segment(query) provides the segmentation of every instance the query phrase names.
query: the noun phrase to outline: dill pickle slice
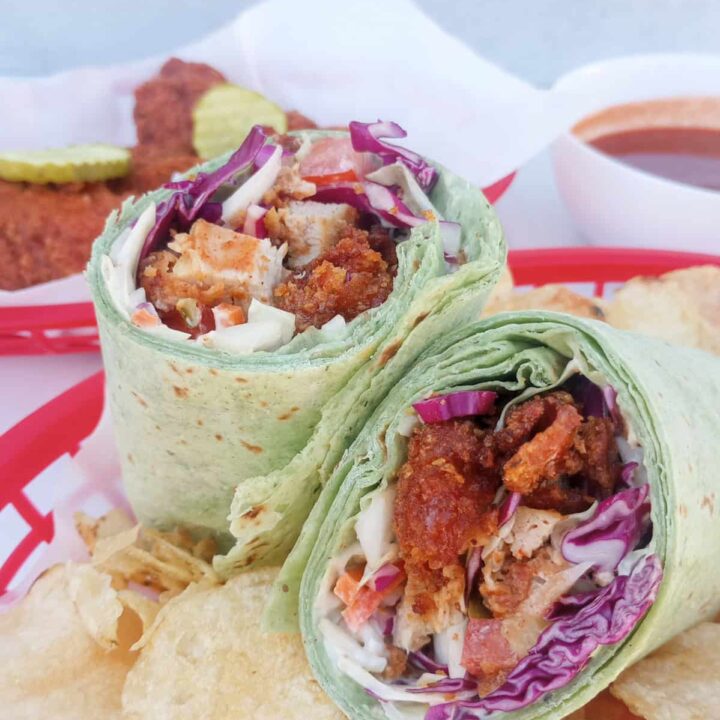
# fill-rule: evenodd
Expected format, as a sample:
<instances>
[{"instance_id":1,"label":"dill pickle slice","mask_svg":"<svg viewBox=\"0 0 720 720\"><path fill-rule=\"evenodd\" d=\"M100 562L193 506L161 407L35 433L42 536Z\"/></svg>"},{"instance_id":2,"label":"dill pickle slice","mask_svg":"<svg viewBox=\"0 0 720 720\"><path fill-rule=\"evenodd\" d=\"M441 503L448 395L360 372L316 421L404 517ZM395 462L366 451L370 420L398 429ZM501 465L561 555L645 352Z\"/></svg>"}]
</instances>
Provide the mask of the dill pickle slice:
<instances>
[{"instance_id":1,"label":"dill pickle slice","mask_svg":"<svg viewBox=\"0 0 720 720\"><path fill-rule=\"evenodd\" d=\"M88 144L56 149L29 151L14 151L0 152L0 179L15 182L26 182L36 184L86 182L97 182L122 177L128 174L131 168L131 156L128 150L120 147L102 144Z\"/></svg>"},{"instance_id":2,"label":"dill pickle slice","mask_svg":"<svg viewBox=\"0 0 720 720\"><path fill-rule=\"evenodd\" d=\"M221 84L211 87L198 101L193 112L193 144L196 152L203 159L210 159L228 151L237 149L254 125L270 126L280 134L287 131L287 118L284 110L258 93L233 84Z\"/></svg>"}]
</instances>

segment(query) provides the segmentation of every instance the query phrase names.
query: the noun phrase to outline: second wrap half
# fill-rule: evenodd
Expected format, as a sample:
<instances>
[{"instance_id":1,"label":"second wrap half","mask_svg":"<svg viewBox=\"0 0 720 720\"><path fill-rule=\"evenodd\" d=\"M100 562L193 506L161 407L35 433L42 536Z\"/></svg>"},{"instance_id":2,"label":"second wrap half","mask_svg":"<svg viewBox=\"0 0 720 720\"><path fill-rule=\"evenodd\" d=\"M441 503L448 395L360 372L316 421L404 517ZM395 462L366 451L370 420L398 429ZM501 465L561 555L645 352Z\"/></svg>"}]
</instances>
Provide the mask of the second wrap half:
<instances>
[{"instance_id":1,"label":"second wrap half","mask_svg":"<svg viewBox=\"0 0 720 720\"><path fill-rule=\"evenodd\" d=\"M292 603L300 578L300 624L314 673L328 693L351 718L405 717L438 720L502 717L538 720L565 717L607 686L625 668L678 633L720 610L720 571L714 553L720 542L716 437L720 431L720 361L713 356L562 315L530 312L500 315L437 340L381 404L334 471L278 581L268 617L276 627L291 629L294 617ZM561 417L580 420L585 417L574 445L563 448L576 459L591 458L580 484L570 463L546 489L563 492L522 495L487 482L510 482L509 468L541 469L549 479L566 458L545 451L561 441ZM469 549L456 546L462 555L427 568L428 590L407 603L416 563L437 555L457 538L484 491L489 539L471 528ZM614 426L624 463L604 497L586 509L572 507L594 481L611 445L591 445L592 433ZM526 431L536 439L507 461L501 476L485 476L503 443L512 445ZM492 430L502 407L506 431ZM552 509L556 497L567 504L561 515ZM479 453L490 452L484 465Z\"/></svg>"}]
</instances>

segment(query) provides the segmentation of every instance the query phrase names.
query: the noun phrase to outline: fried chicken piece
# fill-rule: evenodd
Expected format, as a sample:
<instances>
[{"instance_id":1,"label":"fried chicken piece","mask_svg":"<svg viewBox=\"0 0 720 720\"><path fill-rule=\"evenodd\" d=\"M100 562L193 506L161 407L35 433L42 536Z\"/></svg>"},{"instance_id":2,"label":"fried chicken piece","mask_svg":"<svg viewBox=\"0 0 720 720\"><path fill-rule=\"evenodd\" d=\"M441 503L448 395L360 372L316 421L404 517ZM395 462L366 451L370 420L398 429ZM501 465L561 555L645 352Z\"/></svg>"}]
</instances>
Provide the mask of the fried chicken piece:
<instances>
[{"instance_id":1,"label":"fried chicken piece","mask_svg":"<svg viewBox=\"0 0 720 720\"><path fill-rule=\"evenodd\" d=\"M404 650L386 642L388 657L388 664L382 674L382 678L386 680L395 680L401 677L405 672L407 665L407 654Z\"/></svg>"},{"instance_id":2,"label":"fried chicken piece","mask_svg":"<svg viewBox=\"0 0 720 720\"><path fill-rule=\"evenodd\" d=\"M524 495L532 493L541 483L554 480L563 474L574 474L567 466L567 458L574 447L576 435L584 419L573 405L564 405L557 409L556 417L550 425L520 447L516 453L506 462L503 471L503 482L511 492L519 492ZM576 473L582 468L581 464L575 469Z\"/></svg>"},{"instance_id":3,"label":"fried chicken piece","mask_svg":"<svg viewBox=\"0 0 720 720\"><path fill-rule=\"evenodd\" d=\"M523 497L523 501L528 507L547 510L556 510L564 514L570 514L585 511L592 503L595 498L586 491L583 482L576 486L570 478L558 477L553 481L549 481L530 494Z\"/></svg>"},{"instance_id":4,"label":"fried chicken piece","mask_svg":"<svg viewBox=\"0 0 720 720\"><path fill-rule=\"evenodd\" d=\"M114 191L104 183L69 184L65 185L38 185L0 181L0 260L3 270L0 280L0 289L13 290L48 281L82 271L87 262L93 240L102 232L107 215L118 206L126 194Z\"/></svg>"},{"instance_id":5,"label":"fried chicken piece","mask_svg":"<svg viewBox=\"0 0 720 720\"><path fill-rule=\"evenodd\" d=\"M208 284L177 276L173 271L179 257L167 249L151 253L140 263L139 286L145 289L147 300L153 304L162 318L168 313L175 310L178 301L184 298L196 300L200 305L211 307L220 303L244 302L246 298L244 291L240 297L235 295L221 280Z\"/></svg>"},{"instance_id":6,"label":"fried chicken piece","mask_svg":"<svg viewBox=\"0 0 720 720\"><path fill-rule=\"evenodd\" d=\"M461 564L456 562L441 568L433 570L422 564L414 567L412 574L408 575L406 587L396 615L394 638L396 643L404 649L410 651L419 649L427 643L431 635L461 621L465 586L465 570Z\"/></svg>"},{"instance_id":7,"label":"fried chicken piece","mask_svg":"<svg viewBox=\"0 0 720 720\"><path fill-rule=\"evenodd\" d=\"M200 63L188 63L176 58L171 58L162 67L157 76L138 87L135 92L134 120L137 126L138 146L151 146L166 155L187 155L194 154L192 139L193 124L192 113L197 102L206 91L215 85L226 82L226 78L219 72L210 66Z\"/></svg>"},{"instance_id":8,"label":"fried chicken piece","mask_svg":"<svg viewBox=\"0 0 720 720\"><path fill-rule=\"evenodd\" d=\"M139 146L132 149L132 169L130 175L124 179L121 187L134 194L139 195L158 188L171 180L174 173L186 172L201 161L194 153L179 153L167 154L158 151L150 146Z\"/></svg>"},{"instance_id":9,"label":"fried chicken piece","mask_svg":"<svg viewBox=\"0 0 720 720\"><path fill-rule=\"evenodd\" d=\"M315 129L319 126L314 121L296 110L291 110L286 112L287 126L288 131L294 131L308 129Z\"/></svg>"},{"instance_id":10,"label":"fried chicken piece","mask_svg":"<svg viewBox=\"0 0 720 720\"><path fill-rule=\"evenodd\" d=\"M619 479L621 465L616 441L613 421L609 418L590 417L583 424L579 432L578 440L576 444L584 457L584 473L590 485L590 491L596 496L602 498L609 496L613 491Z\"/></svg>"},{"instance_id":11,"label":"fried chicken piece","mask_svg":"<svg viewBox=\"0 0 720 720\"><path fill-rule=\"evenodd\" d=\"M505 618L515 613L530 595L533 588L533 582L542 583L565 568L565 566L557 563L552 559L547 548L543 548L535 557L527 559L517 559L508 554L502 568L493 578L492 583L483 583L480 587L480 593L485 605L492 613L495 618Z\"/></svg>"},{"instance_id":12,"label":"fried chicken piece","mask_svg":"<svg viewBox=\"0 0 720 720\"><path fill-rule=\"evenodd\" d=\"M607 497L616 485L620 470L613 425L610 419L593 417L583 420L572 397L563 390L534 398L513 408L508 412L504 428L495 435L496 450L501 453L514 453L504 465L504 480L508 489L524 494L524 504L533 508L558 510L566 514L584 510L597 498Z\"/></svg>"},{"instance_id":13,"label":"fried chicken piece","mask_svg":"<svg viewBox=\"0 0 720 720\"><path fill-rule=\"evenodd\" d=\"M536 396L518 405L513 406L508 412L502 429L494 435L494 445L501 454L511 454L518 450L520 446L532 438L535 432L546 429L554 420L558 410L563 405L569 405L577 407L573 398L567 391L556 391L548 394Z\"/></svg>"},{"instance_id":14,"label":"fried chicken piece","mask_svg":"<svg viewBox=\"0 0 720 720\"><path fill-rule=\"evenodd\" d=\"M155 251L142 261L139 277L140 284L145 290L146 296L159 312L166 313L176 308L179 301L189 299L209 308L222 303L246 306L253 297L265 303L270 300L272 289L277 283L282 273L282 251L266 240L245 235L200 219L194 223L189 233L178 233L171 242L168 250Z\"/></svg>"},{"instance_id":15,"label":"fried chicken piece","mask_svg":"<svg viewBox=\"0 0 720 720\"><path fill-rule=\"evenodd\" d=\"M304 180L300 175L297 164L283 165L273 186L263 197L262 201L265 206L276 208L286 207L292 200L304 200L315 195L317 189L315 184Z\"/></svg>"},{"instance_id":16,"label":"fried chicken piece","mask_svg":"<svg viewBox=\"0 0 720 720\"><path fill-rule=\"evenodd\" d=\"M340 238L348 234L348 228L357 225L358 214L356 209L346 204L324 203L309 201L292 201L285 207L279 209L271 208L264 217L264 223L267 234L278 245L286 242L288 246L288 267L295 269L305 266L334 246Z\"/></svg>"},{"instance_id":17,"label":"fried chicken piece","mask_svg":"<svg viewBox=\"0 0 720 720\"><path fill-rule=\"evenodd\" d=\"M468 420L453 420L448 422L419 426L410 439L407 461L400 470L394 507L393 524L408 578L403 601L403 622L410 628L406 633L405 642L413 642L431 632L438 632L451 623L462 602L465 585L461 556L470 546L483 544L497 527L497 513L491 507L499 480L491 470L495 461L494 455L484 442L484 432Z\"/></svg>"},{"instance_id":18,"label":"fried chicken piece","mask_svg":"<svg viewBox=\"0 0 720 720\"><path fill-rule=\"evenodd\" d=\"M381 305L387 298L392 290L393 278L383 257L369 246L367 231L349 227L346 235L339 240L337 244L308 265L293 273L287 281L278 285L274 293L276 307L296 314L296 326L298 333L313 326L318 328L338 314L348 322L366 310Z\"/></svg>"},{"instance_id":19,"label":"fried chicken piece","mask_svg":"<svg viewBox=\"0 0 720 720\"><path fill-rule=\"evenodd\" d=\"M368 231L368 242L371 248L380 253L388 266L388 270L394 278L397 273L398 263L396 242L392 239L388 230L381 225L372 225Z\"/></svg>"}]
</instances>

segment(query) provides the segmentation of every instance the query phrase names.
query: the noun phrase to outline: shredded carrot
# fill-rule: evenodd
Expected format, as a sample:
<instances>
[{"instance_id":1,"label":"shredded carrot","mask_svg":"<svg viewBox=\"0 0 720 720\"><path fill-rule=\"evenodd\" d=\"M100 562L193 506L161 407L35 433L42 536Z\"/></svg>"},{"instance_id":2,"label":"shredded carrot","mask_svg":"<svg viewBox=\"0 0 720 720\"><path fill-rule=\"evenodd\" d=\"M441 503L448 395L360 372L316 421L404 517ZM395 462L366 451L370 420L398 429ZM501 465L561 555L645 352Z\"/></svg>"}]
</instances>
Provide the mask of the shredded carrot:
<instances>
[{"instance_id":1,"label":"shredded carrot","mask_svg":"<svg viewBox=\"0 0 720 720\"><path fill-rule=\"evenodd\" d=\"M335 587L335 594L343 600L347 606L342 615L351 631L356 631L370 618L380 605L383 599L395 591L405 580L405 572L400 572L395 580L387 587L381 591L377 591L366 585L360 587L359 583L362 576L362 572L358 575L354 569L345 573L338 581Z\"/></svg>"},{"instance_id":2,"label":"shredded carrot","mask_svg":"<svg viewBox=\"0 0 720 720\"><path fill-rule=\"evenodd\" d=\"M351 605L357 594L360 587L360 582L362 578L364 571L363 567L358 566L347 570L338 580L335 586L334 591L335 595L341 599L347 606Z\"/></svg>"},{"instance_id":3,"label":"shredded carrot","mask_svg":"<svg viewBox=\"0 0 720 720\"><path fill-rule=\"evenodd\" d=\"M158 316L153 314L143 307L134 311L131 318L133 323L134 324L139 327L150 327L159 325L161 322Z\"/></svg>"}]
</instances>

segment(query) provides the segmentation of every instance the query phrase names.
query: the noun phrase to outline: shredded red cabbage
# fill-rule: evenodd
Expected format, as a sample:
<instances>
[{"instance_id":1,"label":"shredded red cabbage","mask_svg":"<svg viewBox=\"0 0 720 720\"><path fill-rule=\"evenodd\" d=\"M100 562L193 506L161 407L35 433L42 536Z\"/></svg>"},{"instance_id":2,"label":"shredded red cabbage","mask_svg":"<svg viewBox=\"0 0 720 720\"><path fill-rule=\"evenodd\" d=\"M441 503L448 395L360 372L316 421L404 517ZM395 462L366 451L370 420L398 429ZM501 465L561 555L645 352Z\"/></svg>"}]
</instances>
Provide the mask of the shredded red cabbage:
<instances>
[{"instance_id":1,"label":"shredded red cabbage","mask_svg":"<svg viewBox=\"0 0 720 720\"><path fill-rule=\"evenodd\" d=\"M379 570L377 570L367 584L376 592L381 592L385 590L396 581L399 575L403 572L401 568L391 563L383 565Z\"/></svg>"},{"instance_id":2,"label":"shredded red cabbage","mask_svg":"<svg viewBox=\"0 0 720 720\"><path fill-rule=\"evenodd\" d=\"M419 650L408 653L408 660L409 664L424 672L435 673L443 673L448 674L448 666L438 663L425 653Z\"/></svg>"},{"instance_id":3,"label":"shredded red cabbage","mask_svg":"<svg viewBox=\"0 0 720 720\"><path fill-rule=\"evenodd\" d=\"M576 613L566 612L544 631L528 656L521 660L502 686L484 698L474 701L462 700L430 707L424 720L453 720L482 717L491 712L512 712L532 704L550 692L566 686L581 672L599 646L615 644L625 639L649 609L656 597L662 577L662 569L656 555L650 555L639 561L628 576L618 576L610 585L584 597Z\"/></svg>"},{"instance_id":4,"label":"shredded red cabbage","mask_svg":"<svg viewBox=\"0 0 720 720\"><path fill-rule=\"evenodd\" d=\"M190 179L183 179L181 180L168 182L162 185L162 188L167 189L186 191L190 189L195 181ZM197 176L204 175L205 174L200 174Z\"/></svg>"},{"instance_id":5,"label":"shredded red cabbage","mask_svg":"<svg viewBox=\"0 0 720 720\"><path fill-rule=\"evenodd\" d=\"M498 519L499 526L502 526L512 518L520 504L522 497L520 493L516 492L511 492L504 500L500 507Z\"/></svg>"},{"instance_id":6,"label":"shredded red cabbage","mask_svg":"<svg viewBox=\"0 0 720 720\"><path fill-rule=\"evenodd\" d=\"M384 141L380 138L403 138L407 136L406 131L396 123L379 121L374 123L363 123L354 121L349 124L350 135L354 151L360 152L371 152L379 155L386 165L399 161L408 167L414 175L422 188L426 193L431 190L438 178L438 172L418 154L407 149Z\"/></svg>"},{"instance_id":7,"label":"shredded red cabbage","mask_svg":"<svg viewBox=\"0 0 720 720\"><path fill-rule=\"evenodd\" d=\"M388 222L399 227L414 227L427 222L428 218L415 216L401 199L397 191L397 187L390 187L369 181L363 181L362 186L372 207Z\"/></svg>"},{"instance_id":8,"label":"shredded red cabbage","mask_svg":"<svg viewBox=\"0 0 720 720\"><path fill-rule=\"evenodd\" d=\"M545 615L546 619L553 621L571 615L575 615L579 610L587 605L594 600L597 595L597 589L560 597Z\"/></svg>"},{"instance_id":9,"label":"shredded red cabbage","mask_svg":"<svg viewBox=\"0 0 720 720\"><path fill-rule=\"evenodd\" d=\"M146 237L139 259L143 259L162 242L167 240L171 226L181 231L187 231L194 221L201 218L213 223L220 222L222 207L220 203L210 202L212 195L225 184L229 182L237 175L250 169L267 140L267 136L261 126L254 126L240 147L228 160L226 164L211 173L200 173L193 181L185 180L166 184L176 192L157 206L155 224Z\"/></svg>"},{"instance_id":10,"label":"shredded red cabbage","mask_svg":"<svg viewBox=\"0 0 720 720\"><path fill-rule=\"evenodd\" d=\"M635 471L639 466L638 462L633 461L624 464L621 469L621 481L628 487L633 487L634 483L634 477Z\"/></svg>"},{"instance_id":11,"label":"shredded red cabbage","mask_svg":"<svg viewBox=\"0 0 720 720\"><path fill-rule=\"evenodd\" d=\"M407 692L420 694L425 693L466 693L470 690L474 695L477 691L477 681L472 679L467 675L463 678L444 678L428 685L420 687L413 687L407 688Z\"/></svg>"},{"instance_id":12,"label":"shredded red cabbage","mask_svg":"<svg viewBox=\"0 0 720 720\"><path fill-rule=\"evenodd\" d=\"M253 163L254 169L259 169L266 164L275 151L276 146L273 144L265 144L260 149L255 156ZM292 156L294 153L287 148L283 146L281 157L286 158Z\"/></svg>"},{"instance_id":13,"label":"shredded red cabbage","mask_svg":"<svg viewBox=\"0 0 720 720\"><path fill-rule=\"evenodd\" d=\"M489 414L494 410L497 393L490 391L460 391L440 396L436 396L413 404L413 407L423 421L428 424L441 422L455 418Z\"/></svg>"},{"instance_id":14,"label":"shredded red cabbage","mask_svg":"<svg viewBox=\"0 0 720 720\"><path fill-rule=\"evenodd\" d=\"M612 386L606 385L602 390L603 398L610 416L617 425L622 425L622 419L617 402L617 392Z\"/></svg>"},{"instance_id":15,"label":"shredded red cabbage","mask_svg":"<svg viewBox=\"0 0 720 720\"><path fill-rule=\"evenodd\" d=\"M568 562L578 564L591 561L595 570L609 572L614 571L626 555L635 548L649 526L650 520L649 483L640 487L624 490L601 502L592 517L579 525L565 535L561 545L562 554Z\"/></svg>"},{"instance_id":16,"label":"shredded red cabbage","mask_svg":"<svg viewBox=\"0 0 720 720\"><path fill-rule=\"evenodd\" d=\"M247 210L244 223L242 230L243 233L258 238L263 238L267 237L267 233L265 225L264 218L268 209L255 204L251 204Z\"/></svg>"},{"instance_id":17,"label":"shredded red cabbage","mask_svg":"<svg viewBox=\"0 0 720 720\"><path fill-rule=\"evenodd\" d=\"M394 631L395 617L395 609L384 607L379 607L371 617L370 620L378 631L385 637L391 637Z\"/></svg>"},{"instance_id":18,"label":"shredded red cabbage","mask_svg":"<svg viewBox=\"0 0 720 720\"><path fill-rule=\"evenodd\" d=\"M599 417L601 418L609 416L609 409L605 399L604 389L593 383L586 377L579 375L574 377L571 384L573 388L572 393L574 397L582 406L586 417Z\"/></svg>"},{"instance_id":19,"label":"shredded red cabbage","mask_svg":"<svg viewBox=\"0 0 720 720\"><path fill-rule=\"evenodd\" d=\"M353 183L345 182L327 186L320 186L312 199L319 202L336 203L344 203L352 206L361 212L373 215L398 228L409 228L425 223L428 219L415 216L403 202L397 193L395 188L391 188L375 183L367 181Z\"/></svg>"}]
</instances>

